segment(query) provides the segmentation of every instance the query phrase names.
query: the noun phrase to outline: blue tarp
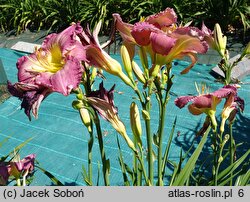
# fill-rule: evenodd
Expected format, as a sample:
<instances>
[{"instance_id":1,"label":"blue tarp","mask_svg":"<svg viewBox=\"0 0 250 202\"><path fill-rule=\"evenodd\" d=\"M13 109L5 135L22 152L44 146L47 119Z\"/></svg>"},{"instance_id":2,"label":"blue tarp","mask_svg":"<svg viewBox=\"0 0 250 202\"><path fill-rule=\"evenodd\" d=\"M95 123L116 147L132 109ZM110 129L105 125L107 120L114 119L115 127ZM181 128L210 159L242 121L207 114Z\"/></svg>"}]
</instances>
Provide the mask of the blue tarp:
<instances>
[{"instance_id":1,"label":"blue tarp","mask_svg":"<svg viewBox=\"0 0 250 202\"><path fill-rule=\"evenodd\" d=\"M42 102L39 112L39 118L30 122L20 107L20 100L14 97L11 97L0 105L0 142L10 135L10 139L0 147L0 156L8 154L15 147L33 136L33 138L21 151L21 158L31 153L35 153L39 162L41 167L45 168L66 185L84 185L82 174L82 166L87 167L87 149L88 135L87 131L81 122L78 112L70 106L74 98L73 94L67 97L57 93L52 94ZM186 75L180 75L180 71L189 63L180 60L173 68L174 82L171 93L171 97L167 109L167 115L165 129L164 145L166 144L175 118L177 115L177 124L174 137L174 141L171 148L170 155L172 159L177 161L179 157L181 148L185 151L189 148L195 136L195 132L202 126L205 116L194 116L189 113L187 108L179 109L174 104L174 100L177 96L186 95L197 95L194 83L205 82L212 92L223 86L221 83L215 82L215 78L210 75L210 71L214 65L198 64ZM234 127L234 135L237 143L242 142L246 142L239 152L243 152L249 148L250 120L250 76L243 78L239 92L239 96L245 99L245 109L244 113L238 116L238 120ZM129 88L116 77L105 74L106 78L104 84L105 88L109 88L116 83L115 103L118 108L118 112L121 119L125 124L129 135L131 136L129 120L129 107L134 95ZM118 160L118 152L116 140L117 134L108 122L102 121L105 147L107 155L111 162L111 176L110 180L112 185L122 185L123 180ZM0 55L8 80L15 83L17 80L16 60L25 54L7 49L0 49ZM51 180L40 171L36 171L34 179L30 185L52 185ZM97 180L98 167L101 163L97 141L96 138L93 150L93 165L95 180ZM158 110L155 104L157 100L153 100L152 113L152 128L155 133L157 130ZM121 146L125 162L131 162L132 154L128 148L124 140L120 139ZM203 154L207 153L209 149L208 143L203 150ZM218 106L218 116L224 103ZM115 59L120 60L120 55L112 55ZM96 80L96 89L100 81ZM145 142L145 135L143 139ZM102 179L100 183L102 186Z\"/></svg>"}]
</instances>

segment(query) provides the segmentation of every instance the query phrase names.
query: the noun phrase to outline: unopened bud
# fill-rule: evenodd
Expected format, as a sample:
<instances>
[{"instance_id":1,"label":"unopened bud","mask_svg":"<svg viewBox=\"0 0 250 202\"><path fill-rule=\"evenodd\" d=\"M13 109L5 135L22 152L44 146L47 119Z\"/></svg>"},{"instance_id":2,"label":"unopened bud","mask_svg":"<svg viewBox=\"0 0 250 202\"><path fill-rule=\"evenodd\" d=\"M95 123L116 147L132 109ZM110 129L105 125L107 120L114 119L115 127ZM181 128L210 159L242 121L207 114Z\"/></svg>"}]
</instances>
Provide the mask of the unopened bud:
<instances>
[{"instance_id":1,"label":"unopened bud","mask_svg":"<svg viewBox=\"0 0 250 202\"><path fill-rule=\"evenodd\" d=\"M148 71L149 64L148 66L148 60L146 52L144 48L145 47L141 47L139 50L139 52L140 60L144 69L145 73L149 72ZM148 76L147 74L146 76Z\"/></svg>"},{"instance_id":2,"label":"unopened bud","mask_svg":"<svg viewBox=\"0 0 250 202\"><path fill-rule=\"evenodd\" d=\"M250 40L249 42L245 48L242 53L242 57L241 55L242 59L245 55L250 54Z\"/></svg>"},{"instance_id":3,"label":"unopened bud","mask_svg":"<svg viewBox=\"0 0 250 202\"><path fill-rule=\"evenodd\" d=\"M81 118L81 119L83 123L87 128L89 132L92 132L91 121L90 115L87 109L86 108L83 108L79 109L80 114Z\"/></svg>"},{"instance_id":4,"label":"unopened bud","mask_svg":"<svg viewBox=\"0 0 250 202\"><path fill-rule=\"evenodd\" d=\"M82 101L78 100L74 100L72 103L72 107L77 110L78 110L84 107L84 105Z\"/></svg>"},{"instance_id":5,"label":"unopened bud","mask_svg":"<svg viewBox=\"0 0 250 202\"><path fill-rule=\"evenodd\" d=\"M130 106L130 118L131 128L136 139L139 144L142 145L141 139L142 131L140 116L139 110L138 107L135 102L132 102Z\"/></svg>"},{"instance_id":6,"label":"unopened bud","mask_svg":"<svg viewBox=\"0 0 250 202\"><path fill-rule=\"evenodd\" d=\"M150 120L150 113L149 115L148 111L144 110L142 110L142 116L144 120Z\"/></svg>"},{"instance_id":7,"label":"unopened bud","mask_svg":"<svg viewBox=\"0 0 250 202\"><path fill-rule=\"evenodd\" d=\"M224 143L226 143L229 139L230 138L229 134L226 134L224 137Z\"/></svg>"},{"instance_id":8,"label":"unopened bud","mask_svg":"<svg viewBox=\"0 0 250 202\"><path fill-rule=\"evenodd\" d=\"M220 25L217 23L216 22L214 29L214 37L217 50L223 58L225 55L225 53L227 41L227 37L222 35L224 34L222 33Z\"/></svg>"},{"instance_id":9,"label":"unopened bud","mask_svg":"<svg viewBox=\"0 0 250 202\"><path fill-rule=\"evenodd\" d=\"M218 163L221 163L223 161L223 157L221 155L218 160Z\"/></svg>"},{"instance_id":10,"label":"unopened bud","mask_svg":"<svg viewBox=\"0 0 250 202\"><path fill-rule=\"evenodd\" d=\"M141 83L145 84L146 82L144 75L142 71L138 65L135 61L132 61L132 67L136 77Z\"/></svg>"},{"instance_id":11,"label":"unopened bud","mask_svg":"<svg viewBox=\"0 0 250 202\"><path fill-rule=\"evenodd\" d=\"M122 45L120 50L121 54L122 61L126 72L127 72L128 76L132 81L133 79L132 68L131 59L128 51L125 45Z\"/></svg>"},{"instance_id":12,"label":"unopened bud","mask_svg":"<svg viewBox=\"0 0 250 202\"><path fill-rule=\"evenodd\" d=\"M95 77L96 79L97 73L97 68L93 68L91 73L90 80L93 81L94 81Z\"/></svg>"}]
</instances>

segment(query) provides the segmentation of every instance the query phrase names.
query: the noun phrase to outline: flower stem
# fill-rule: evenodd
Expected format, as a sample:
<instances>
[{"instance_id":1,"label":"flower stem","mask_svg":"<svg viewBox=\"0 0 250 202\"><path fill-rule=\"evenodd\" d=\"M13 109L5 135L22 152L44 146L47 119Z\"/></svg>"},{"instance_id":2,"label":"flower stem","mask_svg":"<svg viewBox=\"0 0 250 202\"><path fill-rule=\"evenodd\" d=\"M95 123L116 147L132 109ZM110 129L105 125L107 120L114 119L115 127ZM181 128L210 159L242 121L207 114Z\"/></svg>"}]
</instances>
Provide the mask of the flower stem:
<instances>
[{"instance_id":1,"label":"flower stem","mask_svg":"<svg viewBox=\"0 0 250 202\"><path fill-rule=\"evenodd\" d=\"M150 120L145 120L146 128L146 135L147 141L148 155L147 153L148 157L148 173L149 183L152 184L153 184L153 175L154 171L153 162L153 155L152 140L151 131Z\"/></svg>"},{"instance_id":2,"label":"flower stem","mask_svg":"<svg viewBox=\"0 0 250 202\"><path fill-rule=\"evenodd\" d=\"M89 183L92 185L93 184L92 179L92 175L93 177L92 172L93 174L92 167L92 151L94 140L93 132L91 132L93 131L89 132L90 136L90 138L88 142L88 173Z\"/></svg>"},{"instance_id":3,"label":"flower stem","mask_svg":"<svg viewBox=\"0 0 250 202\"><path fill-rule=\"evenodd\" d=\"M141 170L142 174L143 174L147 185L152 185L152 184L147 176L144 164L143 155L142 149L140 146L140 156L137 152L136 156L137 154L137 159L138 159L140 164L139 164L141 167L140 166ZM141 179L140 180L139 182L141 183ZM139 177L141 178L141 176Z\"/></svg>"},{"instance_id":4,"label":"flower stem","mask_svg":"<svg viewBox=\"0 0 250 202\"><path fill-rule=\"evenodd\" d=\"M105 150L104 148L103 139L100 123L100 121L97 115L96 113L96 115L95 124L97 132L99 147L101 155L102 162L102 166L104 181L105 186L109 186L110 185L109 178L109 167L107 166L108 164L108 160L106 158Z\"/></svg>"},{"instance_id":5,"label":"flower stem","mask_svg":"<svg viewBox=\"0 0 250 202\"><path fill-rule=\"evenodd\" d=\"M230 149L230 164L231 166L234 162L234 144L233 133L233 129L232 125L234 124L229 124L230 134L229 133L230 137L230 147L229 145ZM233 185L233 181L232 177L233 175L233 171L231 174L231 178L230 183L229 185L231 186Z\"/></svg>"},{"instance_id":6,"label":"flower stem","mask_svg":"<svg viewBox=\"0 0 250 202\"><path fill-rule=\"evenodd\" d=\"M159 127L159 136L158 153L158 184L159 186L163 186L162 168L162 152L163 138L164 126L165 120L165 116L166 106L165 104L161 102L161 108L162 108L161 110L159 124L160 124Z\"/></svg>"}]
</instances>

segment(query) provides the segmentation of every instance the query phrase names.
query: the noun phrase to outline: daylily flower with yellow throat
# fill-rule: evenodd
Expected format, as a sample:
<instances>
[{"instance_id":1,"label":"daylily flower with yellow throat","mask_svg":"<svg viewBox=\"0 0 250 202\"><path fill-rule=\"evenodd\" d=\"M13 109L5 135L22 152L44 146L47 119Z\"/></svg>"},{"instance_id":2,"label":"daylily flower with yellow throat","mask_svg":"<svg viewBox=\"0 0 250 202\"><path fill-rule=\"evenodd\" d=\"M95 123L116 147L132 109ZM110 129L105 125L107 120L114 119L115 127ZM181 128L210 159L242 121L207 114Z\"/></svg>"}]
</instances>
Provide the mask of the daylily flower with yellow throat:
<instances>
[{"instance_id":1,"label":"daylily flower with yellow throat","mask_svg":"<svg viewBox=\"0 0 250 202\"><path fill-rule=\"evenodd\" d=\"M208 50L208 46L204 39L204 35L202 31L197 28L193 27L178 27L176 23L177 23L177 16L173 9L167 7L167 9L157 14L149 16L144 20L133 25L128 24L123 22L118 14L113 15L117 23L117 28L126 44L137 45L141 47L145 47L146 50L150 56L152 61L151 75L157 75L161 67L166 64L170 64L174 59L179 59L188 56L190 57L192 62L190 66L189 66L181 72L183 74L188 72L194 65L197 60L196 53L204 53Z\"/></svg>"},{"instance_id":2,"label":"daylily flower with yellow throat","mask_svg":"<svg viewBox=\"0 0 250 202\"><path fill-rule=\"evenodd\" d=\"M11 94L21 99L22 100L21 107L25 109L25 112L31 121L30 111L32 110L33 115L37 118L38 114L38 110L41 103L51 92L58 92L66 96L70 94L71 90L77 88L81 80L83 68L82 69L81 61L85 60L85 51L76 34L82 31L80 24L74 24L58 34L51 34L46 37L40 48L30 55L19 58L17 63L18 73L18 82L12 85L9 81L8 84L8 89Z\"/></svg>"},{"instance_id":3,"label":"daylily flower with yellow throat","mask_svg":"<svg viewBox=\"0 0 250 202\"><path fill-rule=\"evenodd\" d=\"M212 123L212 125L215 129L217 126L217 122L215 117L216 109L217 105L221 102L222 98L224 98L228 99L232 96L236 96L237 92L237 86L233 85L228 85L212 93L204 94L196 96L182 96L176 99L174 104L180 108L184 108L183 107L190 102L193 102L188 107L190 113L194 115L199 115L203 113L205 113L210 119Z\"/></svg>"}]
</instances>

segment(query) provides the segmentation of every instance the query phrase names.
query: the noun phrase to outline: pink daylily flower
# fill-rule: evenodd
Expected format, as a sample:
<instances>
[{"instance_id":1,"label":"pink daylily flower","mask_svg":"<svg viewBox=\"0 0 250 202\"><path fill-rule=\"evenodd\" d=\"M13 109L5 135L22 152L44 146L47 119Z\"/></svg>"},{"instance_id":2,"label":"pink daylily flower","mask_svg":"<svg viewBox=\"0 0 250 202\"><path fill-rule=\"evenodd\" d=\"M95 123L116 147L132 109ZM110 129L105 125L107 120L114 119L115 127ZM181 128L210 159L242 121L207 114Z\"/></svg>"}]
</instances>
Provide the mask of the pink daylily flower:
<instances>
[{"instance_id":1,"label":"pink daylily flower","mask_svg":"<svg viewBox=\"0 0 250 202\"><path fill-rule=\"evenodd\" d=\"M193 27L178 27L176 23L177 23L177 16L173 9L167 7L167 9L157 14L147 17L144 21L133 24L135 25L128 24L123 22L118 14L113 15L117 22L117 28L125 42L130 42L130 44L135 45L142 46L146 47L146 51L150 54L153 65L151 69L152 74L158 75L157 74L161 66L171 63L175 59L180 59L186 56L190 57L191 61L191 64L181 72L183 74L188 72L194 65L197 60L196 54L199 53L203 54L207 52L208 48L207 42L204 39L204 33L197 28Z\"/></svg>"},{"instance_id":2,"label":"pink daylily flower","mask_svg":"<svg viewBox=\"0 0 250 202\"><path fill-rule=\"evenodd\" d=\"M17 161L11 161L10 163L9 174L14 176L17 177L21 174L24 173L31 173L34 169L34 163L36 155L34 154L30 154L21 160Z\"/></svg>"},{"instance_id":3,"label":"pink daylily flower","mask_svg":"<svg viewBox=\"0 0 250 202\"><path fill-rule=\"evenodd\" d=\"M31 154L20 160L13 160L9 162L4 162L0 164L0 185L6 185L10 176L12 176L18 179L22 176L26 176L25 177L29 174L34 170L34 163L36 155L35 154Z\"/></svg>"},{"instance_id":4,"label":"pink daylily flower","mask_svg":"<svg viewBox=\"0 0 250 202\"><path fill-rule=\"evenodd\" d=\"M167 8L163 11L159 12L159 13L148 16L145 20L145 22L152 24L162 30L167 31L164 29L173 26L177 23L177 16L173 8Z\"/></svg>"},{"instance_id":5,"label":"pink daylily flower","mask_svg":"<svg viewBox=\"0 0 250 202\"><path fill-rule=\"evenodd\" d=\"M10 175L9 176L8 169L8 168L5 163L0 163L0 186L2 186L6 185Z\"/></svg>"},{"instance_id":6,"label":"pink daylily flower","mask_svg":"<svg viewBox=\"0 0 250 202\"><path fill-rule=\"evenodd\" d=\"M19 58L17 63L18 73L18 82L12 85L9 81L8 84L8 89L11 94L21 99L22 101L21 107L25 109L25 112L31 121L30 110L36 119L38 115L38 110L41 103L51 92L58 92L66 96L70 94L71 90L77 88L81 80L83 69L81 61L85 60L85 51L77 36L78 33L82 31L80 24L74 24L58 34L51 34L46 37L40 48L30 55Z\"/></svg>"},{"instance_id":7,"label":"pink daylily flower","mask_svg":"<svg viewBox=\"0 0 250 202\"><path fill-rule=\"evenodd\" d=\"M238 100L237 102L240 103L244 102L241 98L237 97L237 86L235 85L227 85L222 88L212 93L204 94L196 96L182 96L178 97L175 101L175 105L179 107L179 108L183 108L184 106L190 102L192 102L193 103L188 106L189 111L194 115L199 115L203 113L208 114L206 115L210 117L213 126L217 126L215 115L217 105L221 102L224 97L226 100L224 107L224 111L228 106L233 107L235 102L234 100ZM241 105L241 109L242 107L245 104Z\"/></svg>"}]
</instances>

